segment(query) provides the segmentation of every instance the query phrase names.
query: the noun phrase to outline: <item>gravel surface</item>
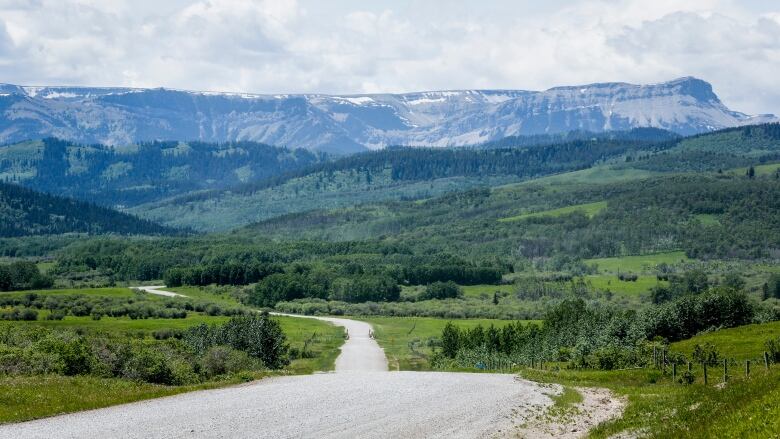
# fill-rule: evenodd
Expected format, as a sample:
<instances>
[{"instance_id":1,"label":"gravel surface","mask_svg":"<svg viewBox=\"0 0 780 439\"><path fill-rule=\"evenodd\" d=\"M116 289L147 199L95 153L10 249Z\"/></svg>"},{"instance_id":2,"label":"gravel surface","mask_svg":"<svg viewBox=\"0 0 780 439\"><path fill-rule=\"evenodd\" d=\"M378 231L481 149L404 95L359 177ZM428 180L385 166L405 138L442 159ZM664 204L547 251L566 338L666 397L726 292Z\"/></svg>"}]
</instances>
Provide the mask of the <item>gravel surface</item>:
<instances>
[{"instance_id":1,"label":"gravel surface","mask_svg":"<svg viewBox=\"0 0 780 439\"><path fill-rule=\"evenodd\" d=\"M0 438L243 438L293 438L306 437L329 438L438 438L516 437L519 425L553 403L542 386L510 375L424 372L388 372L384 352L370 335L371 326L364 322L329 317L295 316L323 320L344 327L349 335L336 362L336 373L321 373L313 375L271 378L235 387L195 392L16 424L0 426ZM181 296L158 287L138 287L148 293L169 296Z\"/></svg>"},{"instance_id":2,"label":"gravel surface","mask_svg":"<svg viewBox=\"0 0 780 439\"><path fill-rule=\"evenodd\" d=\"M434 437L461 438L488 437L511 435L513 423L518 423L517 407L547 406L551 403L536 383L519 380L510 375L420 372L347 372L272 378L237 387L195 392L136 403L0 427L0 438L233 438L250 437L286 438L301 437L336 438L430 438Z\"/></svg>"},{"instance_id":3,"label":"gravel surface","mask_svg":"<svg viewBox=\"0 0 780 439\"><path fill-rule=\"evenodd\" d=\"M143 291L147 293L161 296L172 297L187 297L185 295L173 292L161 290L163 288L167 288L164 286L139 286L135 287L131 287Z\"/></svg>"}]
</instances>

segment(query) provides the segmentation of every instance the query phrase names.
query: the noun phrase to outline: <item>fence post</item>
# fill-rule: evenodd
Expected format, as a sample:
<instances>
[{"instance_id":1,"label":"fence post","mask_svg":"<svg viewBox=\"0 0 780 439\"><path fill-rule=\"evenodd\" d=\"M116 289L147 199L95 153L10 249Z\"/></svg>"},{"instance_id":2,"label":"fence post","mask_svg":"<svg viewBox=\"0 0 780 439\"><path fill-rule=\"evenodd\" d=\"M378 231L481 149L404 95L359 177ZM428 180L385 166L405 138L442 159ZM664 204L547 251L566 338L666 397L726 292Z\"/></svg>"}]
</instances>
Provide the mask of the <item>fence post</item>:
<instances>
[{"instance_id":1,"label":"fence post","mask_svg":"<svg viewBox=\"0 0 780 439\"><path fill-rule=\"evenodd\" d=\"M676 363L672 363L672 375L673 383L676 382Z\"/></svg>"},{"instance_id":2,"label":"fence post","mask_svg":"<svg viewBox=\"0 0 780 439\"><path fill-rule=\"evenodd\" d=\"M725 384L728 380L728 366L727 359L724 359L723 362L723 381Z\"/></svg>"},{"instance_id":3,"label":"fence post","mask_svg":"<svg viewBox=\"0 0 780 439\"><path fill-rule=\"evenodd\" d=\"M768 352L765 351L764 354L764 361L766 370L769 370L769 357Z\"/></svg>"},{"instance_id":4,"label":"fence post","mask_svg":"<svg viewBox=\"0 0 780 439\"><path fill-rule=\"evenodd\" d=\"M750 360L746 360L745 367L745 373L747 378L749 378L750 372Z\"/></svg>"},{"instance_id":5,"label":"fence post","mask_svg":"<svg viewBox=\"0 0 780 439\"><path fill-rule=\"evenodd\" d=\"M656 369L658 365L657 358L657 348L654 344L653 349L653 359L654 367L656 367Z\"/></svg>"},{"instance_id":6,"label":"fence post","mask_svg":"<svg viewBox=\"0 0 780 439\"><path fill-rule=\"evenodd\" d=\"M666 363L667 359L666 354L666 347L663 347L662 350L662 369L665 374L666 371Z\"/></svg>"},{"instance_id":7,"label":"fence post","mask_svg":"<svg viewBox=\"0 0 780 439\"><path fill-rule=\"evenodd\" d=\"M708 383L707 365L705 361L703 364L703 368L704 384L707 385Z\"/></svg>"},{"instance_id":8,"label":"fence post","mask_svg":"<svg viewBox=\"0 0 780 439\"><path fill-rule=\"evenodd\" d=\"M687 368L688 372L691 372L692 370L692 364L689 360L687 363Z\"/></svg>"}]
</instances>

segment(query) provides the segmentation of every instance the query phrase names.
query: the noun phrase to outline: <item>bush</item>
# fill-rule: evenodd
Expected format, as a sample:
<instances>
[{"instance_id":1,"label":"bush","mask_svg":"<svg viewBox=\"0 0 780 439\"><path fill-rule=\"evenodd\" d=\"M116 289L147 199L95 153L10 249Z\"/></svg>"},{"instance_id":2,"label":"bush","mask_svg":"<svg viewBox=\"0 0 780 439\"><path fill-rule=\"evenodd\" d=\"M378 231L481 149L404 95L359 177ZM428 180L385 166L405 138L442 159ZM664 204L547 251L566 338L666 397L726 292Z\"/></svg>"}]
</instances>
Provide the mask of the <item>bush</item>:
<instances>
[{"instance_id":1,"label":"bush","mask_svg":"<svg viewBox=\"0 0 780 439\"><path fill-rule=\"evenodd\" d=\"M770 360L774 363L780 363L780 337L773 339L769 339L765 341L765 348L769 356Z\"/></svg>"},{"instance_id":2,"label":"bush","mask_svg":"<svg viewBox=\"0 0 780 439\"><path fill-rule=\"evenodd\" d=\"M252 358L245 352L239 351L227 346L212 346L204 355L201 361L201 368L206 376L211 377L248 370L254 370L259 366L257 361Z\"/></svg>"},{"instance_id":3,"label":"bush","mask_svg":"<svg viewBox=\"0 0 780 439\"><path fill-rule=\"evenodd\" d=\"M262 361L263 365L271 369L278 369L289 364L288 353L289 347L286 343L286 337L282 331L278 321L269 318L267 314L253 314L251 315L232 317L226 324L215 326L210 326L203 324L190 328L184 333L183 340L196 352L202 355L214 346L225 345L245 353Z\"/></svg>"},{"instance_id":4,"label":"bush","mask_svg":"<svg viewBox=\"0 0 780 439\"><path fill-rule=\"evenodd\" d=\"M422 300L440 299L457 298L462 297L463 293L460 287L455 283L451 281L446 282L435 282L427 286L424 292L418 297Z\"/></svg>"}]
</instances>

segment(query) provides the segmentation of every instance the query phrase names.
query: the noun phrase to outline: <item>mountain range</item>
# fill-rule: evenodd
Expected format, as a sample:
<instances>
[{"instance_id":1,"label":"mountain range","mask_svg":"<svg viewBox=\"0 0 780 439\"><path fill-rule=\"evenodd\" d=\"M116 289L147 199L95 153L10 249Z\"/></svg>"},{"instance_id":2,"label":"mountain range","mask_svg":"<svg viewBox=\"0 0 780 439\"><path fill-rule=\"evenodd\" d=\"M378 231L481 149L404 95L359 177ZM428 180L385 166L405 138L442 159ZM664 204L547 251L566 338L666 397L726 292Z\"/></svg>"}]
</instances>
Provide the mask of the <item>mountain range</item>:
<instances>
[{"instance_id":1,"label":"mountain range","mask_svg":"<svg viewBox=\"0 0 780 439\"><path fill-rule=\"evenodd\" d=\"M646 127L662 128L685 136L730 127L779 121L773 114L752 116L728 109L720 100L709 83L691 76L663 83L647 85L603 83L553 88L545 91L501 90L467 90L385 94L344 95L298 94L268 95L204 92L163 89L61 87L37 87L0 84L0 144L52 137L88 144L98 143L113 146L160 140L219 142L252 141L273 145L343 154L395 145L428 146L457 146L481 144L513 136L545 135L575 131L601 132Z\"/></svg>"}]
</instances>

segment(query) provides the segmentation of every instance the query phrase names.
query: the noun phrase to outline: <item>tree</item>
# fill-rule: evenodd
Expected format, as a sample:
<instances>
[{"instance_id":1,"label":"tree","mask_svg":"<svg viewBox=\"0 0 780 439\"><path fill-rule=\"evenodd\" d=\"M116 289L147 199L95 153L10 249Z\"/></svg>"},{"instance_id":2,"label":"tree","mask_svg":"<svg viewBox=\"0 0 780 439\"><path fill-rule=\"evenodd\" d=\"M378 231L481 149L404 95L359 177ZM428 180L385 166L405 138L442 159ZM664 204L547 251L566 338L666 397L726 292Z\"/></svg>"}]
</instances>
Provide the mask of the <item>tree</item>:
<instances>
[{"instance_id":1,"label":"tree","mask_svg":"<svg viewBox=\"0 0 780 439\"><path fill-rule=\"evenodd\" d=\"M744 288L745 282L743 278L736 272L731 271L724 276L723 283L724 286L735 290L740 290Z\"/></svg>"},{"instance_id":2,"label":"tree","mask_svg":"<svg viewBox=\"0 0 780 439\"><path fill-rule=\"evenodd\" d=\"M753 179L755 176L755 170L753 166L751 165L746 172L746 176L750 179Z\"/></svg>"},{"instance_id":3,"label":"tree","mask_svg":"<svg viewBox=\"0 0 780 439\"><path fill-rule=\"evenodd\" d=\"M775 273L771 275L766 283L767 285L768 296L780 299L780 273Z\"/></svg>"},{"instance_id":4,"label":"tree","mask_svg":"<svg viewBox=\"0 0 780 439\"><path fill-rule=\"evenodd\" d=\"M460 346L460 340L461 336L460 331L457 327L450 322L448 322L443 329L441 341L443 355L449 358L454 358L456 355Z\"/></svg>"},{"instance_id":5,"label":"tree","mask_svg":"<svg viewBox=\"0 0 780 439\"><path fill-rule=\"evenodd\" d=\"M494 305L498 305L499 303L498 292L494 292L493 299L493 303Z\"/></svg>"}]
</instances>

